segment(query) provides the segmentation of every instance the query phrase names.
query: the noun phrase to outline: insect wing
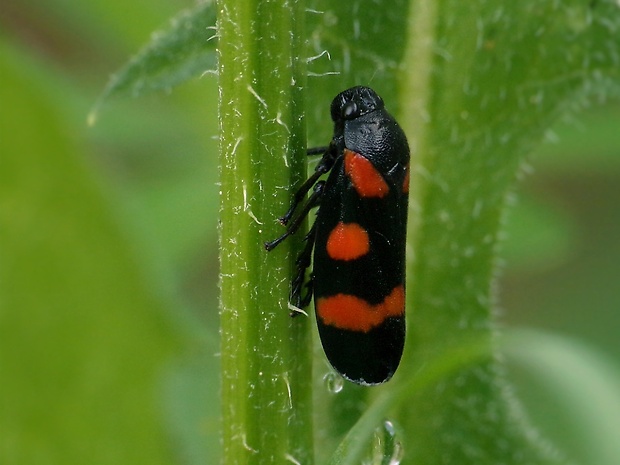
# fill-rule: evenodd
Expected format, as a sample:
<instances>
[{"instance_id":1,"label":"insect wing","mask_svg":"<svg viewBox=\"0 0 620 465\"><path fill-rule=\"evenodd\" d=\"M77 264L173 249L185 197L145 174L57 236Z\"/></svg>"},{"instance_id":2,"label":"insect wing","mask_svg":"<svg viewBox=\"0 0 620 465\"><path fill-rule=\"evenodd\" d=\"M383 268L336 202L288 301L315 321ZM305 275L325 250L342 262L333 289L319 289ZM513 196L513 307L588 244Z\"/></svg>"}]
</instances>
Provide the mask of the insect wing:
<instances>
[{"instance_id":1,"label":"insect wing","mask_svg":"<svg viewBox=\"0 0 620 465\"><path fill-rule=\"evenodd\" d=\"M368 158L352 150L344 149L344 153L335 164L326 183L317 216L317 227L314 257L314 293L316 314L321 341L327 357L333 367L347 379L362 384L379 384L390 378L397 368L403 351L405 336L405 255L408 179L408 164L396 163L388 173L381 173ZM408 161L408 152L402 159Z\"/></svg>"}]
</instances>

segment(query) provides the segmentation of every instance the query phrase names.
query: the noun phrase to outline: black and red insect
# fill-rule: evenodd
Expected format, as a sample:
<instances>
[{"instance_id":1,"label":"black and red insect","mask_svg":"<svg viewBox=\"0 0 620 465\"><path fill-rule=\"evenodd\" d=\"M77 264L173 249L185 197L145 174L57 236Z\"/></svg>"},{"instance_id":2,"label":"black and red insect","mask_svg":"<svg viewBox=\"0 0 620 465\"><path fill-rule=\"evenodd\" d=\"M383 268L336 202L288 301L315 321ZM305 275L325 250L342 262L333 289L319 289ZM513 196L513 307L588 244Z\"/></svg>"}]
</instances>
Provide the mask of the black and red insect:
<instances>
[{"instance_id":1,"label":"black and red insect","mask_svg":"<svg viewBox=\"0 0 620 465\"><path fill-rule=\"evenodd\" d=\"M385 110L383 101L371 88L359 86L344 91L335 97L331 105L331 117L334 123L334 134L329 146L308 149L308 155L322 155L313 175L296 191L291 208L279 221L288 227L282 236L265 244L266 250L271 250L297 230L311 209L318 206L316 220L305 237L305 246L297 260L297 273L292 282L291 303L301 308L307 306L313 295L320 339L329 363L345 378L359 384L370 385L383 383L392 377L400 362L405 340L405 257L410 154L406 136L394 118ZM312 261L313 269L310 279L306 280L306 271ZM318 179L329 171L326 181ZM313 190L308 199L304 201L309 190ZM302 203L299 213L295 216L296 209Z\"/></svg>"}]
</instances>

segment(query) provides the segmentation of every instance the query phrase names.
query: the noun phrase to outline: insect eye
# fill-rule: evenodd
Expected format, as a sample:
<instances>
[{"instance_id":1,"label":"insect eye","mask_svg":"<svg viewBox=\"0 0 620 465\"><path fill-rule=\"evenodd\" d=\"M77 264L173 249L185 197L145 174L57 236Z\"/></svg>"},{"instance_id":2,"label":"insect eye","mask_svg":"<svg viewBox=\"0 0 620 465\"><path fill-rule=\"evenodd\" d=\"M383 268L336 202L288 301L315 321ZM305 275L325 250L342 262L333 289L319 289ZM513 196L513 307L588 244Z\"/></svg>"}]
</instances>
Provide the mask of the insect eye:
<instances>
[{"instance_id":1,"label":"insect eye","mask_svg":"<svg viewBox=\"0 0 620 465\"><path fill-rule=\"evenodd\" d=\"M342 110L342 115L344 119L350 119L354 118L358 116L358 107L356 103L351 101L346 103Z\"/></svg>"}]
</instances>

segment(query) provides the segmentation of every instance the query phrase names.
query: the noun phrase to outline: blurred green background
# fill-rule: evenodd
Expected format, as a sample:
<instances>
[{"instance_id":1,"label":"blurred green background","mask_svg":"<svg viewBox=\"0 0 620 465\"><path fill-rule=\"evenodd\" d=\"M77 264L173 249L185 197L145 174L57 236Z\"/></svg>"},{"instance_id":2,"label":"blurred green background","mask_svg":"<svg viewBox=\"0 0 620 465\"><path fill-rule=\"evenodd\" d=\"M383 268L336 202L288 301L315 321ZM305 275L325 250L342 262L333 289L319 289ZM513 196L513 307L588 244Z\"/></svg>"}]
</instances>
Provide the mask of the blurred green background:
<instances>
[{"instance_id":1,"label":"blurred green background","mask_svg":"<svg viewBox=\"0 0 620 465\"><path fill-rule=\"evenodd\" d=\"M188 0L118 1L29 0L2 3L0 11L0 463L96 463L215 463L218 455L217 187L217 82L210 74L164 94L106 104L92 128L86 118L109 77L180 9L193 6ZM581 342L597 357L619 367L620 292L617 285L620 274L620 102L611 100L585 109L558 123L525 168L523 179L514 189L514 204L508 212L497 291L500 323L504 326L540 328ZM531 376L516 364L509 371L532 416L544 431L563 442L552 400L540 392Z\"/></svg>"}]
</instances>

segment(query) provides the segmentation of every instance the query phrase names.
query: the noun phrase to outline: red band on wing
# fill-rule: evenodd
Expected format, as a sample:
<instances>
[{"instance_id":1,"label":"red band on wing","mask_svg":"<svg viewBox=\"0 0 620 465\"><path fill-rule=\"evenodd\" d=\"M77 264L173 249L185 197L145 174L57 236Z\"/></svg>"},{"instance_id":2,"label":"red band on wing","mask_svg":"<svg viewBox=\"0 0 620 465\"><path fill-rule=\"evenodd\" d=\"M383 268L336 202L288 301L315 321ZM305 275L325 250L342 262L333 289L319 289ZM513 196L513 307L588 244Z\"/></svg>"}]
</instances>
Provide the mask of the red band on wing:
<instances>
[{"instance_id":1,"label":"red band on wing","mask_svg":"<svg viewBox=\"0 0 620 465\"><path fill-rule=\"evenodd\" d=\"M363 332L367 332L383 323L387 318L403 316L405 308L405 293L403 285L398 285L381 303L374 305L370 304L364 299L348 294L339 294L332 296L317 299L316 308L317 314L324 324L346 330Z\"/></svg>"}]
</instances>

